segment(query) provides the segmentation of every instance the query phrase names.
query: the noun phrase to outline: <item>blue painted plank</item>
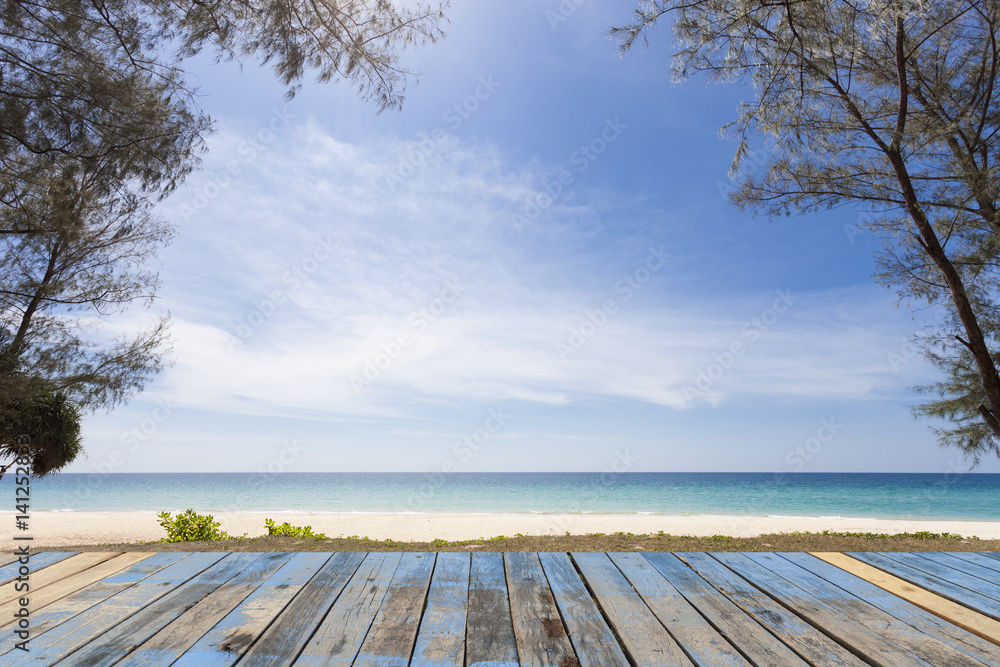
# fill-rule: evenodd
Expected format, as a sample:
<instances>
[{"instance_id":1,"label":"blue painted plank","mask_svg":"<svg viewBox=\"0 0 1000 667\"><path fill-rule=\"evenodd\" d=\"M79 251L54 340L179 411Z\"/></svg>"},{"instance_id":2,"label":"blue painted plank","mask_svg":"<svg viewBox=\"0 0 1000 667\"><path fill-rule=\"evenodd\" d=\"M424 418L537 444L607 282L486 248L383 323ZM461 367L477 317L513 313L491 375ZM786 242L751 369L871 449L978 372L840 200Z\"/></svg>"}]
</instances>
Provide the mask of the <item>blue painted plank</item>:
<instances>
[{"instance_id":1,"label":"blue painted plank","mask_svg":"<svg viewBox=\"0 0 1000 667\"><path fill-rule=\"evenodd\" d=\"M332 556L328 553L297 553L276 572L261 584L253 593L203 636L174 663L172 667L225 667L235 663L315 574Z\"/></svg>"},{"instance_id":2,"label":"blue painted plank","mask_svg":"<svg viewBox=\"0 0 1000 667\"><path fill-rule=\"evenodd\" d=\"M426 604L410 663L411 667L464 667L466 626L471 562L469 553L447 552L438 554L436 560Z\"/></svg>"},{"instance_id":3,"label":"blue painted plank","mask_svg":"<svg viewBox=\"0 0 1000 667\"><path fill-rule=\"evenodd\" d=\"M472 553L469 593L469 609L467 623L466 661L469 667L519 667L518 657L510 607L502 553L494 552Z\"/></svg>"},{"instance_id":4,"label":"blue painted plank","mask_svg":"<svg viewBox=\"0 0 1000 667\"><path fill-rule=\"evenodd\" d=\"M103 601L113 596L183 558L186 554L174 552L161 552L153 555L91 585L70 594L48 605L43 609L33 612L31 619L31 630L33 635L37 636L86 611Z\"/></svg>"},{"instance_id":5,"label":"blue painted plank","mask_svg":"<svg viewBox=\"0 0 1000 667\"><path fill-rule=\"evenodd\" d=\"M385 597L354 663L354 667L386 667L398 665L406 666L413 651L414 643L420 624L423 608L434 567L436 553L406 553L400 561Z\"/></svg>"},{"instance_id":6,"label":"blue painted plank","mask_svg":"<svg viewBox=\"0 0 1000 667\"><path fill-rule=\"evenodd\" d=\"M365 558L365 553L335 553L288 604L278 617L249 649L238 663L242 666L267 667L291 664L301 651Z\"/></svg>"},{"instance_id":7,"label":"blue painted plank","mask_svg":"<svg viewBox=\"0 0 1000 667\"><path fill-rule=\"evenodd\" d=\"M145 606L127 619L109 629L72 653L60 664L85 665L113 665L208 596L259 560L263 554L243 552L230 554L158 600Z\"/></svg>"},{"instance_id":8,"label":"blue painted plank","mask_svg":"<svg viewBox=\"0 0 1000 667\"><path fill-rule=\"evenodd\" d=\"M930 574L964 587L1000 602L1000 586L995 582L1000 578L994 570L983 568L951 556L945 553L907 553L891 555L893 559L921 570Z\"/></svg>"},{"instance_id":9,"label":"blue painted plank","mask_svg":"<svg viewBox=\"0 0 1000 667\"><path fill-rule=\"evenodd\" d=\"M86 613L78 615L50 630L31 639L29 654L12 654L9 649L3 657L4 665L51 665L93 639L100 636L153 602L169 594L190 579L221 560L227 554L219 553L192 553L89 609Z\"/></svg>"},{"instance_id":10,"label":"blue painted plank","mask_svg":"<svg viewBox=\"0 0 1000 667\"><path fill-rule=\"evenodd\" d=\"M601 612L566 553L538 553L539 560L547 577L549 585L567 630L579 663L583 667L597 667L628 666L628 660L619 647L612 631L602 616ZM598 554L613 567L605 554ZM656 619L649 613L653 622L658 626Z\"/></svg>"},{"instance_id":11,"label":"blue painted plank","mask_svg":"<svg viewBox=\"0 0 1000 667\"><path fill-rule=\"evenodd\" d=\"M900 578L938 594L955 602L966 606L1000 621L1000 602L953 583L931 575L924 571L887 557L888 554L861 552L847 554L853 557Z\"/></svg>"},{"instance_id":12,"label":"blue painted plank","mask_svg":"<svg viewBox=\"0 0 1000 667\"><path fill-rule=\"evenodd\" d=\"M577 664L572 644L567 637L565 628L537 554L528 552L512 552L504 554L505 567L514 632L521 664L533 667L545 667Z\"/></svg>"},{"instance_id":13,"label":"blue painted plank","mask_svg":"<svg viewBox=\"0 0 1000 667\"><path fill-rule=\"evenodd\" d=\"M47 566L65 559L76 554L73 552L40 552L29 555L27 566L31 574L35 574ZM8 583L18 576L22 565L18 560L14 562L0 567L0 585Z\"/></svg>"},{"instance_id":14,"label":"blue painted plank","mask_svg":"<svg viewBox=\"0 0 1000 667\"><path fill-rule=\"evenodd\" d=\"M207 632L250 595L266 580L291 558L291 553L273 553L256 554L257 558L249 559L235 576L195 604L139 646L116 665L120 667L155 667L172 664Z\"/></svg>"},{"instance_id":15,"label":"blue painted plank","mask_svg":"<svg viewBox=\"0 0 1000 667\"><path fill-rule=\"evenodd\" d=\"M713 557L766 593L827 634L869 663L890 667L932 667L932 663L917 656L858 621L838 606L839 598L843 597L843 592L831 598L821 591L812 590L808 581L802 582L805 587L797 585L771 568L782 570L794 578L794 573L788 573L793 565L788 561L783 561L788 567L782 568L780 563L770 563L768 568L750 558L762 554L712 553Z\"/></svg>"},{"instance_id":16,"label":"blue painted plank","mask_svg":"<svg viewBox=\"0 0 1000 667\"><path fill-rule=\"evenodd\" d=\"M1000 667L1000 659L997 655L997 646L871 583L809 554L803 553L781 553L782 557L813 573L834 585L880 609L895 618L914 627L918 630L945 643L991 667Z\"/></svg>"},{"instance_id":17,"label":"blue painted plank","mask_svg":"<svg viewBox=\"0 0 1000 667\"><path fill-rule=\"evenodd\" d=\"M822 597L827 604L909 652L936 665L959 664L969 661L969 657L948 644L926 634L905 623L900 623L896 618L794 563L778 554L770 553L746 554L752 560L817 596Z\"/></svg>"},{"instance_id":18,"label":"blue painted plank","mask_svg":"<svg viewBox=\"0 0 1000 667\"><path fill-rule=\"evenodd\" d=\"M822 633L706 553L681 553L676 554L690 565L694 570L713 586L810 664L862 667L866 664L845 648ZM706 661L706 667L714 663Z\"/></svg>"},{"instance_id":19,"label":"blue painted plank","mask_svg":"<svg viewBox=\"0 0 1000 667\"><path fill-rule=\"evenodd\" d=\"M981 568L992 570L995 574L993 576L995 580L1000 573L1000 560L988 557L986 554L971 552L954 552L949 555L966 562L974 564Z\"/></svg>"},{"instance_id":20,"label":"blue painted plank","mask_svg":"<svg viewBox=\"0 0 1000 667\"><path fill-rule=\"evenodd\" d=\"M753 663L775 667L780 665L801 666L806 664L796 653L772 635L752 617L747 614L675 555L670 553L648 553L643 555L688 602L698 610L733 645Z\"/></svg>"},{"instance_id":21,"label":"blue painted plank","mask_svg":"<svg viewBox=\"0 0 1000 667\"><path fill-rule=\"evenodd\" d=\"M295 667L350 667L354 660L382 603L402 556L399 552L369 553L299 656Z\"/></svg>"}]
</instances>

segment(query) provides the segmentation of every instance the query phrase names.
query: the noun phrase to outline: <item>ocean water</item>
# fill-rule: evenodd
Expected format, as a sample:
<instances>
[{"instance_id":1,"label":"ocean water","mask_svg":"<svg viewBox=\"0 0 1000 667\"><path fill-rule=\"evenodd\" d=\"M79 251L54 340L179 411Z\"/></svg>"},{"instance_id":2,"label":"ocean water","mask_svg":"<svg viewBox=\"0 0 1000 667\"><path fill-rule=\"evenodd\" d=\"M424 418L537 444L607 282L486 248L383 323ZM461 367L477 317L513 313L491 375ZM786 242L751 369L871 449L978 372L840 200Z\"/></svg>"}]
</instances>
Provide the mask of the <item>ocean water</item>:
<instances>
[{"instance_id":1,"label":"ocean water","mask_svg":"<svg viewBox=\"0 0 1000 667\"><path fill-rule=\"evenodd\" d=\"M613 513L667 515L709 515L981 520L1000 521L1000 474L801 473L782 475L767 473L292 473L268 474L236 473L61 474L31 482L31 511L181 511L189 507L201 512L358 512L424 513L437 512L504 513ZM13 512L13 474L6 474L0 484L0 497L7 497Z\"/></svg>"}]
</instances>

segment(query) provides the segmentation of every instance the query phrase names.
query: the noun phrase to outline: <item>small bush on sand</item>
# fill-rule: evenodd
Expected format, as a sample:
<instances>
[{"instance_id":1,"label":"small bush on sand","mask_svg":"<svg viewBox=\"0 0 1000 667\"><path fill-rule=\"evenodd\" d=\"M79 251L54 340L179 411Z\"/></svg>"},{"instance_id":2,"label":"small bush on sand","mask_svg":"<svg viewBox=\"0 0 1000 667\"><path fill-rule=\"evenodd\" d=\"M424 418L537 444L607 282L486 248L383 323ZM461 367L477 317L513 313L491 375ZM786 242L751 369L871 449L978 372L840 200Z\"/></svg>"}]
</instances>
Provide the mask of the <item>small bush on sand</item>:
<instances>
[{"instance_id":1,"label":"small bush on sand","mask_svg":"<svg viewBox=\"0 0 1000 667\"><path fill-rule=\"evenodd\" d=\"M208 541L233 539L228 533L219 530L220 523L214 520L212 515L199 515L191 508L173 518L169 512L158 513L159 523L167 532L167 537L160 540L164 542Z\"/></svg>"}]
</instances>

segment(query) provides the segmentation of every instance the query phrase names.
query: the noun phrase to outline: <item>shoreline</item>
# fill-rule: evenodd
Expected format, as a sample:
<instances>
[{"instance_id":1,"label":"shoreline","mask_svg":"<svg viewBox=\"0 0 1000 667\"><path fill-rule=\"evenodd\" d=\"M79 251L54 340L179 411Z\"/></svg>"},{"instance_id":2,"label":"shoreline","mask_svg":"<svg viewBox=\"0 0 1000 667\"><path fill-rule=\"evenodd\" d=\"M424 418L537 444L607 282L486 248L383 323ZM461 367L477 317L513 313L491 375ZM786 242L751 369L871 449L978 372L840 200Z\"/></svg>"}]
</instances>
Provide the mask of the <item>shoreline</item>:
<instances>
[{"instance_id":1,"label":"shoreline","mask_svg":"<svg viewBox=\"0 0 1000 667\"><path fill-rule=\"evenodd\" d=\"M891 534L923 532L956 534L983 539L1000 539L1000 521L842 518L838 517L686 516L624 514L561 514L431 513L421 514L290 512L204 512L212 514L223 530L234 536L256 537L265 534L264 517L298 526L311 526L314 531L332 537L358 536L378 540L429 542L435 539L454 541L517 535L558 536L624 532L639 535L662 533L678 536L706 537L714 535L737 537L755 537L765 534L824 531ZM37 511L30 515L29 530L19 536L30 536L33 550L82 545L133 543L155 541L166 536L154 512ZM9 526L0 536L0 549L14 549L15 512L0 512L0 525Z\"/></svg>"}]
</instances>

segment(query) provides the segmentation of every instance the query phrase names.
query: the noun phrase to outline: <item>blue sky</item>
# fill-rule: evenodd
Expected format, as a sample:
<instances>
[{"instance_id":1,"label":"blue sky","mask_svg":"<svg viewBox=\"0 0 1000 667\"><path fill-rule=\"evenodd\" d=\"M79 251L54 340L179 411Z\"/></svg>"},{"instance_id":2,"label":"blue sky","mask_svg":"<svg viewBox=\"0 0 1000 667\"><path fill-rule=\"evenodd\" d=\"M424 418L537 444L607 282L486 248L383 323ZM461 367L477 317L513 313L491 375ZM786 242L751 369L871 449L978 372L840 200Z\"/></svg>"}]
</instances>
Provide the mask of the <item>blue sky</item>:
<instances>
[{"instance_id":1,"label":"blue sky","mask_svg":"<svg viewBox=\"0 0 1000 667\"><path fill-rule=\"evenodd\" d=\"M891 471L956 472L968 469L958 452L939 448L927 422L912 419L913 387L936 377L909 344L915 333L942 315L934 309L913 310L871 281L877 239L857 230L857 209L773 220L735 212L723 198L735 145L718 134L748 90L696 80L672 85L668 71L670 33L657 31L650 49L619 58L606 30L627 20L629 4L566 3L495 0L455 3L442 42L406 52L405 65L422 73L401 110L377 115L348 84L306 84L291 102L267 69L199 57L188 64L201 104L217 124L201 169L160 208L179 230L176 241L161 253L162 295L151 311L135 310L113 326L129 329L166 310L173 316L174 364L125 407L86 418L86 458L67 468L68 472L211 471ZM980 471L1000 471L991 460Z\"/></svg>"}]
</instances>

